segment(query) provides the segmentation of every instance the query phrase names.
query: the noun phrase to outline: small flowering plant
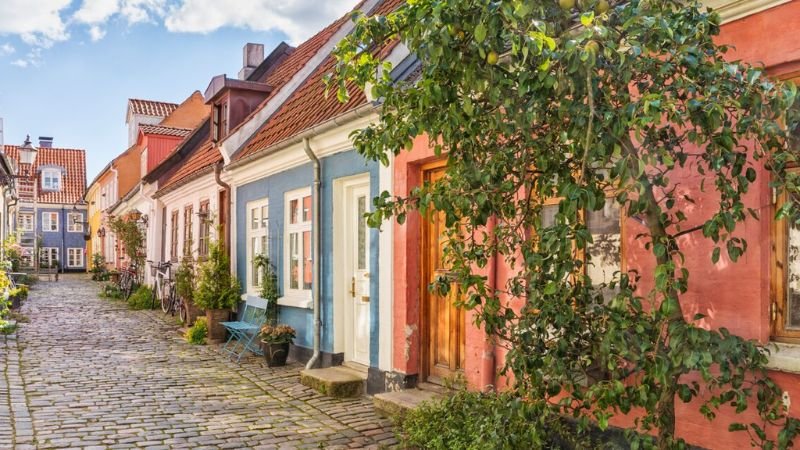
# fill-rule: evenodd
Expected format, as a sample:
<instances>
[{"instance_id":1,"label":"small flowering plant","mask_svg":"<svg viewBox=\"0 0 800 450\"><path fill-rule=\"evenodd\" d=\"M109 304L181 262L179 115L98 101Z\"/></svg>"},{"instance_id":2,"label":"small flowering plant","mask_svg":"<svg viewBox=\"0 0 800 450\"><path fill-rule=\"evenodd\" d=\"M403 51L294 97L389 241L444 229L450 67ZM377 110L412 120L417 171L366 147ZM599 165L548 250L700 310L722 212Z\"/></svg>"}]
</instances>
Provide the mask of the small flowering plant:
<instances>
[{"instance_id":1,"label":"small flowering plant","mask_svg":"<svg viewBox=\"0 0 800 450\"><path fill-rule=\"evenodd\" d=\"M263 342L274 344L291 343L297 335L295 329L288 325L284 324L275 325L267 324L261 328L260 335Z\"/></svg>"}]
</instances>

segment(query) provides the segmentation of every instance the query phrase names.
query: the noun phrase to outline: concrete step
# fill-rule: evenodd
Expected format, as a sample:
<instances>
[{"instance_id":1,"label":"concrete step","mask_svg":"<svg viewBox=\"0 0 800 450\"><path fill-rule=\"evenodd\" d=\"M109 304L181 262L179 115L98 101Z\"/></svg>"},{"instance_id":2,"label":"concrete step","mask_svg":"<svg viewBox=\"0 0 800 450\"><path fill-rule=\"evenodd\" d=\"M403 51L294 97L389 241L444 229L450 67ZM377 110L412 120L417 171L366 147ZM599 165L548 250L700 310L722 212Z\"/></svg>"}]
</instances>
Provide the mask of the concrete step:
<instances>
[{"instance_id":1,"label":"concrete step","mask_svg":"<svg viewBox=\"0 0 800 450\"><path fill-rule=\"evenodd\" d=\"M353 397L361 396L365 391L366 375L360 372L346 367L337 366L319 369L301 370L300 377L301 384L312 388L325 395L338 398Z\"/></svg>"},{"instance_id":2,"label":"concrete step","mask_svg":"<svg viewBox=\"0 0 800 450\"><path fill-rule=\"evenodd\" d=\"M373 398L373 403L376 409L391 416L401 415L410 410L416 409L424 402L436 400L443 397L443 394L429 390L415 389L407 389L403 390L376 394Z\"/></svg>"}]
</instances>

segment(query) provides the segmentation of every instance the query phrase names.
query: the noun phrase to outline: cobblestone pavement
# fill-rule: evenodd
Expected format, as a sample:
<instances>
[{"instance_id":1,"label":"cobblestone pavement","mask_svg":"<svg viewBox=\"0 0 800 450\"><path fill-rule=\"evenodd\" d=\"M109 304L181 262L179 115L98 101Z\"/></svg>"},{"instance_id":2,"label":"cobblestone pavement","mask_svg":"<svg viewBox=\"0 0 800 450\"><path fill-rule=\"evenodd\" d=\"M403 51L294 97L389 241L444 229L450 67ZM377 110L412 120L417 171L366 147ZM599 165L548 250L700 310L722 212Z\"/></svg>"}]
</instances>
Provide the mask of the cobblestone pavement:
<instances>
[{"instance_id":1,"label":"cobblestone pavement","mask_svg":"<svg viewBox=\"0 0 800 450\"><path fill-rule=\"evenodd\" d=\"M189 346L178 336L176 323L159 312L128 311L122 302L101 299L96 295L99 285L81 276L65 276L58 282L40 281L21 310L31 321L21 327L16 340L0 340L0 448L99 448L385 448L395 444L390 422L376 414L369 399L336 400L325 397L299 384L299 365L270 370L257 357L249 357L239 365L220 355L214 347Z\"/></svg>"}]
</instances>

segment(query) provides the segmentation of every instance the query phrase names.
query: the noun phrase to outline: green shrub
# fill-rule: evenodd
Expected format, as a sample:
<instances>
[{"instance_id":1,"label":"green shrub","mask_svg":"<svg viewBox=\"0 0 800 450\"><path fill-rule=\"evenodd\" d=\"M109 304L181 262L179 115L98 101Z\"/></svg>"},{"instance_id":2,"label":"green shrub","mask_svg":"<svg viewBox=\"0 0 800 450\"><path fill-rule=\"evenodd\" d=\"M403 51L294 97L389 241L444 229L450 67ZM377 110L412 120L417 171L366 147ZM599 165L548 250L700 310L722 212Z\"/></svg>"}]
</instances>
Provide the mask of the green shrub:
<instances>
[{"instance_id":1,"label":"green shrub","mask_svg":"<svg viewBox=\"0 0 800 450\"><path fill-rule=\"evenodd\" d=\"M204 345L206 342L206 338L208 334L208 328L206 320L204 317L199 317L195 322L188 330L186 334L186 338L189 343L195 345Z\"/></svg>"},{"instance_id":2,"label":"green shrub","mask_svg":"<svg viewBox=\"0 0 800 450\"><path fill-rule=\"evenodd\" d=\"M31 274L25 274L18 276L16 279L16 283L19 284L24 284L28 286L32 286L39 282L39 279L37 275Z\"/></svg>"},{"instance_id":3,"label":"green shrub","mask_svg":"<svg viewBox=\"0 0 800 450\"><path fill-rule=\"evenodd\" d=\"M240 298L240 287L236 278L231 274L229 259L220 242L216 241L209 244L209 254L206 260L200 264L196 279L196 287L193 294L194 304L205 310L214 309L229 309L236 305Z\"/></svg>"},{"instance_id":4,"label":"green shrub","mask_svg":"<svg viewBox=\"0 0 800 450\"><path fill-rule=\"evenodd\" d=\"M147 286L142 285L138 287L136 291L128 298L127 303L130 309L134 310L138 310L153 309L152 290Z\"/></svg>"},{"instance_id":5,"label":"green shrub","mask_svg":"<svg viewBox=\"0 0 800 450\"><path fill-rule=\"evenodd\" d=\"M534 449L557 448L563 449L584 448L604 448L604 443L576 442L571 422L548 411L547 407L524 401L510 393L484 393L461 390L450 396L437 401L425 402L418 408L398 417L399 423L398 436L404 446L412 448L449 450L454 449Z\"/></svg>"},{"instance_id":6,"label":"green shrub","mask_svg":"<svg viewBox=\"0 0 800 450\"><path fill-rule=\"evenodd\" d=\"M124 298L122 293L116 284L111 283L109 284L105 284L101 290L99 294L100 298L114 299L118 300Z\"/></svg>"}]
</instances>

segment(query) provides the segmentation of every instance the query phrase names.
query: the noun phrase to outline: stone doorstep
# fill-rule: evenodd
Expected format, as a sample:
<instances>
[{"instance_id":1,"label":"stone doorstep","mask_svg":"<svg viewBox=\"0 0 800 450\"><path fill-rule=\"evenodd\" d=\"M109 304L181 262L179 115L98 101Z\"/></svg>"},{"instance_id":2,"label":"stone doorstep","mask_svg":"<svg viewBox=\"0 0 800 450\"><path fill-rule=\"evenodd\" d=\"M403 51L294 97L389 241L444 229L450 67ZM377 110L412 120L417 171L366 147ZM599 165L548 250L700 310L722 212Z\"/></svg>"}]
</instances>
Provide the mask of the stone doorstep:
<instances>
[{"instance_id":1,"label":"stone doorstep","mask_svg":"<svg viewBox=\"0 0 800 450\"><path fill-rule=\"evenodd\" d=\"M325 395L337 398L356 397L360 396L365 392L366 374L350 368L341 366L318 369L302 370L300 376L301 384L312 388Z\"/></svg>"},{"instance_id":2,"label":"stone doorstep","mask_svg":"<svg viewBox=\"0 0 800 450\"><path fill-rule=\"evenodd\" d=\"M424 402L435 400L442 398L444 394L431 390L426 390L414 388L376 394L373 397L373 404L377 410L391 416L401 415L410 410L416 409Z\"/></svg>"}]
</instances>

